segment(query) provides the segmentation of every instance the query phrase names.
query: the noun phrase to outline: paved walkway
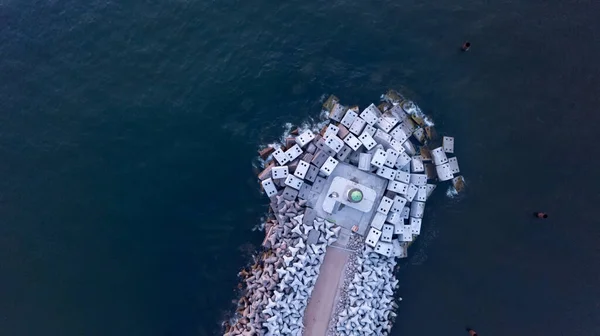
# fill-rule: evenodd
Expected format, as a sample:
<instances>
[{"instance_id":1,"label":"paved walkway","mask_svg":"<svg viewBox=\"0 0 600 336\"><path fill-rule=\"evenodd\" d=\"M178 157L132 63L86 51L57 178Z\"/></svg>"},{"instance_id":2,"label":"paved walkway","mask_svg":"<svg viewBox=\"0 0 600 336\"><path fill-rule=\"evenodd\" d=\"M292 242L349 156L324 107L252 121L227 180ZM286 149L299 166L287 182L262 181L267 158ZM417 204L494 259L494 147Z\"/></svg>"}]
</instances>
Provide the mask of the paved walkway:
<instances>
[{"instance_id":1,"label":"paved walkway","mask_svg":"<svg viewBox=\"0 0 600 336\"><path fill-rule=\"evenodd\" d=\"M344 272L345 267L351 252L344 249L328 247L325 256L323 264L321 265L320 272L311 295L310 301L305 311L304 322L305 330L303 336L325 336L327 331L339 288L343 284Z\"/></svg>"}]
</instances>

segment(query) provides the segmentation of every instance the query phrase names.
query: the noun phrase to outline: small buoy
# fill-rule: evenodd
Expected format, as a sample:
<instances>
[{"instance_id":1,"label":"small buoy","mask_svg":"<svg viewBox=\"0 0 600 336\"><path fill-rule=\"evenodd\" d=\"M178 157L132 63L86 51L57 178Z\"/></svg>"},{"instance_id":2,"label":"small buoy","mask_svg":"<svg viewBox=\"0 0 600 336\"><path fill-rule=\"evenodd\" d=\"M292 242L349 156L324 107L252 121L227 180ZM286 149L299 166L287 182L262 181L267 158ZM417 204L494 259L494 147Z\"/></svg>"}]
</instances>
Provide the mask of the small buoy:
<instances>
[{"instance_id":1,"label":"small buoy","mask_svg":"<svg viewBox=\"0 0 600 336\"><path fill-rule=\"evenodd\" d=\"M468 51L470 49L471 43L467 41L462 45L461 50L464 51Z\"/></svg>"},{"instance_id":2,"label":"small buoy","mask_svg":"<svg viewBox=\"0 0 600 336\"><path fill-rule=\"evenodd\" d=\"M540 212L535 212L533 213L534 217L544 219L548 218L548 215L546 213Z\"/></svg>"}]
</instances>

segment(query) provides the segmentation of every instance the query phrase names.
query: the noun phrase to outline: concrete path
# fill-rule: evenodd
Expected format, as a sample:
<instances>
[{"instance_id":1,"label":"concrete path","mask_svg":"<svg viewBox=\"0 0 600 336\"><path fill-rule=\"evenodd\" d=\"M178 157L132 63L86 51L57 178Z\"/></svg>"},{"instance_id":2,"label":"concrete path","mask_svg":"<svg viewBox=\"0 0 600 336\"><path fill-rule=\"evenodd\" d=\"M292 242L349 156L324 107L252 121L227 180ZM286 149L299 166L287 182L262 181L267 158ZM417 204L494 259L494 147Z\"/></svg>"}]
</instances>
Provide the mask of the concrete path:
<instances>
[{"instance_id":1,"label":"concrete path","mask_svg":"<svg viewBox=\"0 0 600 336\"><path fill-rule=\"evenodd\" d=\"M339 287L343 285L344 271L351 252L333 247L328 247L326 253L320 272L311 295L311 298L305 311L304 322L305 329L303 336L325 336L327 331L339 289Z\"/></svg>"}]
</instances>

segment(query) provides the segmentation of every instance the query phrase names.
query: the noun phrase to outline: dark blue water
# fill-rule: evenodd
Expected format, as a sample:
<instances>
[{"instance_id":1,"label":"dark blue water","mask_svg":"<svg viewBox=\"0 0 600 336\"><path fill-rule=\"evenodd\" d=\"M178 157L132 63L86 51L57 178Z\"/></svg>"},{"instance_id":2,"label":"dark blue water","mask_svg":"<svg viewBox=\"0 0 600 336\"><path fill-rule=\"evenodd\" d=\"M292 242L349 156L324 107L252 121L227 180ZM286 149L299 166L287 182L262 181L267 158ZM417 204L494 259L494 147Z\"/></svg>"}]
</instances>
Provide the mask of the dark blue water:
<instances>
[{"instance_id":1,"label":"dark blue water","mask_svg":"<svg viewBox=\"0 0 600 336\"><path fill-rule=\"evenodd\" d=\"M299 123L318 114L322 94L334 93L348 104L368 104L389 88L401 89L434 118L440 131L456 136L458 157L469 184L466 196L449 201L440 190L429 205L422 235L400 273L402 302L393 335L463 335L467 323L484 335L600 335L600 222L598 218L600 148L597 143L600 72L599 5L592 1L317 1L251 1L129 1L4 1L0 4L0 325L1 335L214 335L236 298L237 271L249 261L263 234L252 230L266 210L266 199L259 194L252 163L258 145L278 138L286 122ZM530 213L541 209L550 213L548 221L534 221ZM470 52L462 54L457 48L467 39L474 44Z\"/></svg>"}]
</instances>

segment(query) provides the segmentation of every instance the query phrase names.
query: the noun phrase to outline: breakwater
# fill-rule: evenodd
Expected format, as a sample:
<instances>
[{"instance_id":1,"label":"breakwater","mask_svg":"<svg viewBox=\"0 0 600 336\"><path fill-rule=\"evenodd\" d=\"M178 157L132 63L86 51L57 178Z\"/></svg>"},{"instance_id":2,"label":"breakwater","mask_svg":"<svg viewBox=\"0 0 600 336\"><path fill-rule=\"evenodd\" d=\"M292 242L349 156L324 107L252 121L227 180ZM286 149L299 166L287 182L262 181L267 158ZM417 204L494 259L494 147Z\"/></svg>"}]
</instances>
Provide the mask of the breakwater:
<instances>
[{"instance_id":1,"label":"breakwater","mask_svg":"<svg viewBox=\"0 0 600 336\"><path fill-rule=\"evenodd\" d=\"M343 106L334 95L322 105L329 121L319 129L295 129L278 144L266 146L258 152L264 160L264 170L258 174L261 186L270 200L270 213L265 225L264 251L251 268L240 273L243 279L243 297L239 301L238 314L226 327L225 335L386 335L391 329L398 305L393 299L398 282L394 275L397 258L407 257L408 247L420 233L427 201L439 183L448 181L453 192L460 192L465 186L454 152L454 137L438 136L433 123L417 106L394 91L388 91L377 106L372 104L363 109ZM319 293L312 301L313 291Z\"/></svg>"}]
</instances>

